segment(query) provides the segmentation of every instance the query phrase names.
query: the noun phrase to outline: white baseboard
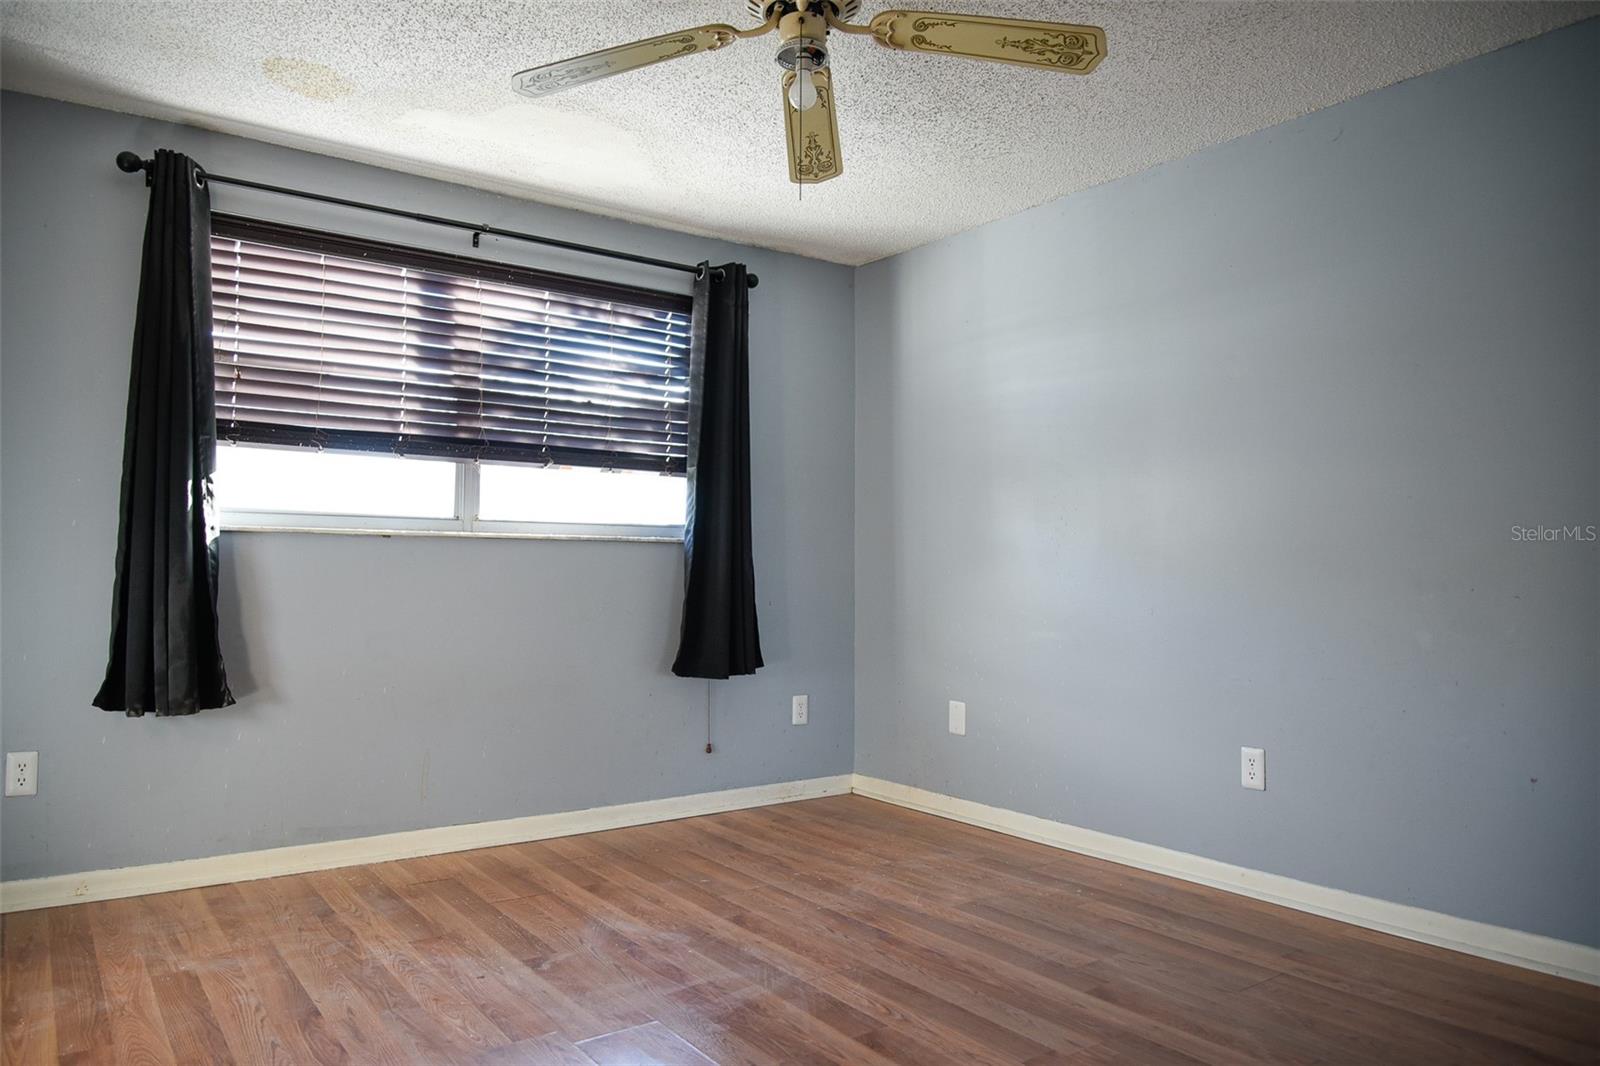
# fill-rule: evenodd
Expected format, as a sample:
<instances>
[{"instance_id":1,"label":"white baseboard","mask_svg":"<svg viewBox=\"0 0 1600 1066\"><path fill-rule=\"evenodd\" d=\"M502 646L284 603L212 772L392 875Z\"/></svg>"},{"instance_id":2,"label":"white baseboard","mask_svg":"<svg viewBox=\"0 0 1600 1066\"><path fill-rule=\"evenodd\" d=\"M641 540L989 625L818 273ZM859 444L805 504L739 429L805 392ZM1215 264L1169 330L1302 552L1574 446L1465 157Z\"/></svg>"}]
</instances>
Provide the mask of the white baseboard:
<instances>
[{"instance_id":1,"label":"white baseboard","mask_svg":"<svg viewBox=\"0 0 1600 1066\"><path fill-rule=\"evenodd\" d=\"M579 810L115 869L0 883L0 913L96 901L573 835L852 792L868 797L1041 843L1236 893L1426 943L1600 986L1600 949L1347 892L859 774L840 775Z\"/></svg>"},{"instance_id":2,"label":"white baseboard","mask_svg":"<svg viewBox=\"0 0 1600 1066\"><path fill-rule=\"evenodd\" d=\"M849 793L852 775L846 774L558 813L418 830L139 866L13 881L0 885L0 912L11 912L118 898L559 837L845 793Z\"/></svg>"},{"instance_id":3,"label":"white baseboard","mask_svg":"<svg viewBox=\"0 0 1600 1066\"><path fill-rule=\"evenodd\" d=\"M1036 842L1232 892L1402 937L1600 986L1600 949L1308 883L997 807L990 806L856 773L851 784L854 793Z\"/></svg>"}]
</instances>

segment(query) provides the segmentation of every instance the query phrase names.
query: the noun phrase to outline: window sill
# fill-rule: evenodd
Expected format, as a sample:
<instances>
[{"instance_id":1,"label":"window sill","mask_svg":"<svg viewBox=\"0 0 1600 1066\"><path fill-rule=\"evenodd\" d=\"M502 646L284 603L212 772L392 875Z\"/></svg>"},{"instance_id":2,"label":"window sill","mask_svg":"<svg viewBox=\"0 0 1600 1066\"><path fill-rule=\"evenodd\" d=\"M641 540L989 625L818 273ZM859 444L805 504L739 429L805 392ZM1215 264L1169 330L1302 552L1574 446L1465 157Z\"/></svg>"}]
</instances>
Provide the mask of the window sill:
<instances>
[{"instance_id":1,"label":"window sill","mask_svg":"<svg viewBox=\"0 0 1600 1066\"><path fill-rule=\"evenodd\" d=\"M460 539L623 542L628 543L683 544L683 534L642 535L626 533L608 533L588 530L569 532L368 528L329 526L305 526L233 523L223 522L220 528L223 533L279 533L382 537L418 537Z\"/></svg>"}]
</instances>

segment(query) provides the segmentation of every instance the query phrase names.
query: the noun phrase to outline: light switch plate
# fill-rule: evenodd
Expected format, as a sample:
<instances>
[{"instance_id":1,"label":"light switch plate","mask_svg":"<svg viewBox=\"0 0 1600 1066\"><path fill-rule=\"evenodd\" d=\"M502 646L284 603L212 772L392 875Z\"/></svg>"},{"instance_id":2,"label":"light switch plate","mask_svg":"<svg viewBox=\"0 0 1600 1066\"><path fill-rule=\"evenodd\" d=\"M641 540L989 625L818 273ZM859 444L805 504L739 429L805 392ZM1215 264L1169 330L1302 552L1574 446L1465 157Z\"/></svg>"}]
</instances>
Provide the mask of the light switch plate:
<instances>
[{"instance_id":1,"label":"light switch plate","mask_svg":"<svg viewBox=\"0 0 1600 1066\"><path fill-rule=\"evenodd\" d=\"M951 700L948 705L949 719L949 732L955 735L962 736L966 735L966 704L962 701Z\"/></svg>"}]
</instances>

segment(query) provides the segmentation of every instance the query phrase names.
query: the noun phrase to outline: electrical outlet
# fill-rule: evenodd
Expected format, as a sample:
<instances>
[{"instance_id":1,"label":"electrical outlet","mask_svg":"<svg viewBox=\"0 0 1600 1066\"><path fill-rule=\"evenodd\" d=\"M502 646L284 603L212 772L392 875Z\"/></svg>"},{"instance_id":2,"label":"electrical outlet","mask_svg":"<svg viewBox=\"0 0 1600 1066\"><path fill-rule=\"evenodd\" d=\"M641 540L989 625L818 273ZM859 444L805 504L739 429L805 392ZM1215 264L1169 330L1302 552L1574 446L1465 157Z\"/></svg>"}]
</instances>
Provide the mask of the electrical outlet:
<instances>
[{"instance_id":1,"label":"electrical outlet","mask_svg":"<svg viewBox=\"0 0 1600 1066\"><path fill-rule=\"evenodd\" d=\"M795 695L792 699L792 725L803 726L807 724L809 711L807 695Z\"/></svg>"},{"instance_id":2,"label":"electrical outlet","mask_svg":"<svg viewBox=\"0 0 1600 1066\"><path fill-rule=\"evenodd\" d=\"M5 754L5 773L4 796L31 796L37 794L38 752L15 752Z\"/></svg>"},{"instance_id":3,"label":"electrical outlet","mask_svg":"<svg viewBox=\"0 0 1600 1066\"><path fill-rule=\"evenodd\" d=\"M962 701L951 700L948 705L949 723L949 733L961 736L966 736L966 704Z\"/></svg>"},{"instance_id":4,"label":"electrical outlet","mask_svg":"<svg viewBox=\"0 0 1600 1066\"><path fill-rule=\"evenodd\" d=\"M1255 790L1265 790L1265 773L1264 750L1260 748L1241 747L1241 785L1245 788Z\"/></svg>"}]
</instances>

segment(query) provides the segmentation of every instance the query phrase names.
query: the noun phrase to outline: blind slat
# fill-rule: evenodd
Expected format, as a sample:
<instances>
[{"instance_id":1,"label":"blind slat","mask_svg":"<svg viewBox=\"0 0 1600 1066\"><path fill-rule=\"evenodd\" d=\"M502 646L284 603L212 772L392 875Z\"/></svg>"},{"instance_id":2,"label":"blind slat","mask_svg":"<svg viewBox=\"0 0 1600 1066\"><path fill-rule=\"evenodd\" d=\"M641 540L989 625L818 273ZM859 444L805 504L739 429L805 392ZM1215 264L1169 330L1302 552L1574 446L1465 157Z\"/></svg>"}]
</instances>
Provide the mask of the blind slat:
<instances>
[{"instance_id":1,"label":"blind slat","mask_svg":"<svg viewBox=\"0 0 1600 1066\"><path fill-rule=\"evenodd\" d=\"M449 353L465 352L515 360L546 359L578 366L608 364L619 372L640 373L651 376L670 373L679 368L674 351L662 345L655 350L641 350L627 344L597 345L587 338L574 338L557 334L540 337L529 336L512 341L500 340L486 334L480 337L414 331L409 328L349 326L333 321L321 323L306 319L285 319L269 313L250 316L248 320L225 309L215 314L217 343L233 346L241 339L369 353L403 355L414 353L416 357L455 360Z\"/></svg>"},{"instance_id":2,"label":"blind slat","mask_svg":"<svg viewBox=\"0 0 1600 1066\"><path fill-rule=\"evenodd\" d=\"M461 430L476 433L481 426L492 426L511 432L530 432L537 426L544 432L590 436L611 433L630 440L651 439L669 447L686 423L653 423L647 420L624 417L607 417L599 412L581 413L546 411L532 417L525 408L500 405L479 410L475 401L452 403L448 401L409 402L402 408L318 397L316 408L318 425L330 425L336 419L392 422L397 425L408 422L448 423ZM274 412L273 421L291 421L303 411L306 403L301 397L287 397L281 392L269 393L241 391L219 398L219 411L235 412L247 410L259 413Z\"/></svg>"},{"instance_id":3,"label":"blind slat","mask_svg":"<svg viewBox=\"0 0 1600 1066\"><path fill-rule=\"evenodd\" d=\"M219 434L223 439L592 466L683 472L687 456L689 314L680 301L641 291L635 304L627 291L577 280L567 292L550 276L494 265L481 278L476 263L457 269L433 254L331 237L332 253L311 235L218 218L212 236L216 400Z\"/></svg>"},{"instance_id":4,"label":"blind slat","mask_svg":"<svg viewBox=\"0 0 1600 1066\"><path fill-rule=\"evenodd\" d=\"M398 279L395 286L385 289L339 285L322 276L310 281L303 275L256 274L248 272L220 273L213 264L214 296L232 301L264 298L309 308L336 307L354 312L375 311L387 315L394 306L404 307L412 318L452 321L459 312L459 293L423 293L404 285L405 279ZM540 297L517 300L495 300L467 290L479 312L487 320L498 323L522 323L530 320L545 321L565 328L607 334L632 331L643 337L687 335L687 323L668 318L634 317L617 310L596 312L594 308L567 304L556 299Z\"/></svg>"},{"instance_id":5,"label":"blind slat","mask_svg":"<svg viewBox=\"0 0 1600 1066\"><path fill-rule=\"evenodd\" d=\"M261 243L259 238L250 243L231 246L214 256L213 268L233 266L269 271L296 278L306 276L305 264L315 265L327 281L342 281L387 292L402 286L409 269L403 261L393 264L343 257L328 261L325 253L316 251L299 252L281 246ZM581 281L566 290L536 283L518 285L475 276L470 273L453 272L446 268L438 271L457 283L464 279L476 285L488 302L519 302L535 299L575 309L587 308L607 311L619 302L613 295L601 299L580 290L589 286ZM670 318L678 312L658 306L635 306L624 298L621 302L630 308L632 313L646 318ZM420 253L410 249L394 249L397 260L414 261ZM424 283L411 273L416 291L437 286L438 282ZM224 220L215 228L220 232L233 232L232 223ZM381 250L384 246L363 242Z\"/></svg>"},{"instance_id":6,"label":"blind slat","mask_svg":"<svg viewBox=\"0 0 1600 1066\"><path fill-rule=\"evenodd\" d=\"M260 331L220 338L216 361L219 374L224 363L242 368L259 367L284 369L317 368L354 377L432 379L457 379L464 370L491 380L537 382L549 379L604 383L620 390L636 387L654 398L661 390L683 392L688 384L676 368L651 374L635 372L635 367L619 368L603 360L587 360L564 351L536 350L532 353L506 352L441 351L402 343L387 347L345 344L339 338L315 338Z\"/></svg>"},{"instance_id":7,"label":"blind slat","mask_svg":"<svg viewBox=\"0 0 1600 1066\"><path fill-rule=\"evenodd\" d=\"M271 370L254 375L248 380L231 376L217 383L216 394L219 408L233 397L256 396L299 400L303 406L325 401L387 409L447 405L482 405L485 410L515 411L527 408L531 397L546 414L580 420L601 418L644 426L687 422L687 405L682 403L665 410L652 409L635 418L630 404L578 395L555 388L537 390L496 388L470 389L423 383L407 386L403 399L397 403L390 383L333 375L316 375L293 371Z\"/></svg>"}]
</instances>

